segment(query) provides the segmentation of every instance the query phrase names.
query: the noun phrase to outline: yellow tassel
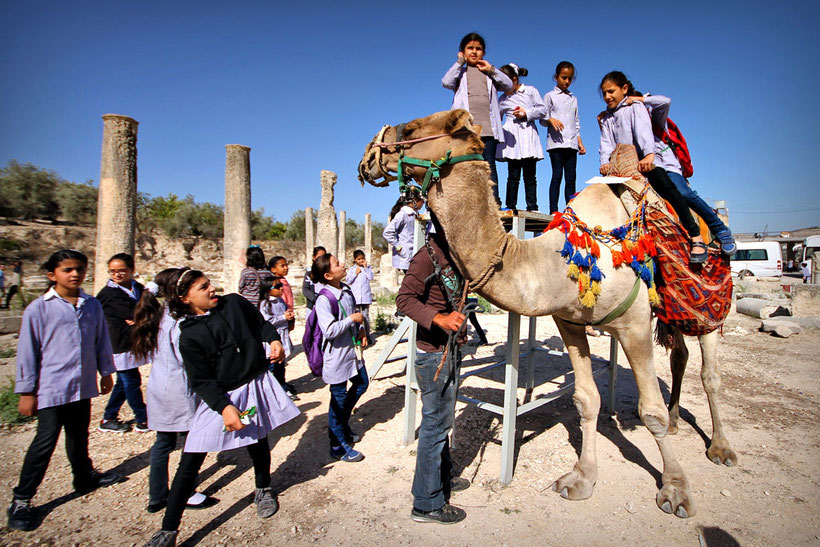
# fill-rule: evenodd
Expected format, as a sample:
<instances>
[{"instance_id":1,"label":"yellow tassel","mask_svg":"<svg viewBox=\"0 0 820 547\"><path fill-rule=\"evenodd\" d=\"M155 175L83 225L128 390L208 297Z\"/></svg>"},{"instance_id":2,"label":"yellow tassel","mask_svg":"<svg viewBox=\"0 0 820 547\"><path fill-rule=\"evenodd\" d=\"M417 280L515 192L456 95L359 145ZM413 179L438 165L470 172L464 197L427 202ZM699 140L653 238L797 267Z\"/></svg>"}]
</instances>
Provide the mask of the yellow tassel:
<instances>
[{"instance_id":1,"label":"yellow tassel","mask_svg":"<svg viewBox=\"0 0 820 547\"><path fill-rule=\"evenodd\" d=\"M580 271L577 265L573 263L569 265L567 273L567 277L568 277L573 280L577 280L580 273Z\"/></svg>"},{"instance_id":2,"label":"yellow tassel","mask_svg":"<svg viewBox=\"0 0 820 547\"><path fill-rule=\"evenodd\" d=\"M648 297L649 301L652 306L659 306L661 302L660 303L660 298L655 288L653 287L648 289Z\"/></svg>"},{"instance_id":3,"label":"yellow tassel","mask_svg":"<svg viewBox=\"0 0 820 547\"><path fill-rule=\"evenodd\" d=\"M596 297L591 290L587 290L580 299L581 305L585 307L590 308L594 307L596 301Z\"/></svg>"},{"instance_id":4,"label":"yellow tassel","mask_svg":"<svg viewBox=\"0 0 820 547\"><path fill-rule=\"evenodd\" d=\"M601 282L597 281L591 281L590 285L590 289L593 293L593 294L597 296L601 294L602 290Z\"/></svg>"},{"instance_id":5,"label":"yellow tassel","mask_svg":"<svg viewBox=\"0 0 820 547\"><path fill-rule=\"evenodd\" d=\"M587 291L590 287L590 278L589 273L584 272L579 275L579 291L583 292Z\"/></svg>"}]
</instances>

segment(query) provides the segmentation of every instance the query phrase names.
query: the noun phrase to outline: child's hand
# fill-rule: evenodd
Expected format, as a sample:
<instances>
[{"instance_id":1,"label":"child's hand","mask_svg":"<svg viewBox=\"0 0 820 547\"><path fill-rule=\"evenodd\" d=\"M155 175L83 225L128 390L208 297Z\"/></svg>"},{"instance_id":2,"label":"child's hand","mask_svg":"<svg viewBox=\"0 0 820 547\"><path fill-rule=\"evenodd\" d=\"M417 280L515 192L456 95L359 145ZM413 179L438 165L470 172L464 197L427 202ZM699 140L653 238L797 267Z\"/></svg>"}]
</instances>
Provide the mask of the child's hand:
<instances>
[{"instance_id":1,"label":"child's hand","mask_svg":"<svg viewBox=\"0 0 820 547\"><path fill-rule=\"evenodd\" d=\"M355 275L357 275L361 273L361 267L359 267L357 266L355 273Z\"/></svg>"},{"instance_id":2,"label":"child's hand","mask_svg":"<svg viewBox=\"0 0 820 547\"><path fill-rule=\"evenodd\" d=\"M654 156L655 157L654 153L650 153L652 154L647 154L643 159L638 162L638 168L641 173L647 173L653 169Z\"/></svg>"},{"instance_id":3,"label":"child's hand","mask_svg":"<svg viewBox=\"0 0 820 547\"><path fill-rule=\"evenodd\" d=\"M349 317L354 323L362 324L364 320L362 313L356 312L358 313L351 314Z\"/></svg>"},{"instance_id":4,"label":"child's hand","mask_svg":"<svg viewBox=\"0 0 820 547\"><path fill-rule=\"evenodd\" d=\"M364 330L360 330L359 334L357 338L361 341L362 347L363 348L367 348L369 344L368 343L368 339Z\"/></svg>"},{"instance_id":5,"label":"child's hand","mask_svg":"<svg viewBox=\"0 0 820 547\"><path fill-rule=\"evenodd\" d=\"M270 350L269 357L272 362L282 362L284 359L284 352L283 347L280 341L274 341L270 343Z\"/></svg>"},{"instance_id":6,"label":"child's hand","mask_svg":"<svg viewBox=\"0 0 820 547\"><path fill-rule=\"evenodd\" d=\"M564 128L564 124L559 120L555 118L549 118L548 121L553 127L554 129L558 131L562 131Z\"/></svg>"},{"instance_id":7,"label":"child's hand","mask_svg":"<svg viewBox=\"0 0 820 547\"><path fill-rule=\"evenodd\" d=\"M110 393L113 388L114 382L111 375L109 375L100 377L99 388L100 394L103 395Z\"/></svg>"},{"instance_id":8,"label":"child's hand","mask_svg":"<svg viewBox=\"0 0 820 547\"><path fill-rule=\"evenodd\" d=\"M293 320L295 316L294 311L290 309L289 309L285 311L284 316L288 321L289 321Z\"/></svg>"},{"instance_id":9,"label":"child's hand","mask_svg":"<svg viewBox=\"0 0 820 547\"><path fill-rule=\"evenodd\" d=\"M607 112L605 111L601 111L597 116L597 121L600 127L602 126L602 122L603 118Z\"/></svg>"},{"instance_id":10,"label":"child's hand","mask_svg":"<svg viewBox=\"0 0 820 547\"><path fill-rule=\"evenodd\" d=\"M494 68L492 64L485 60L482 59L476 62L476 67L483 73L488 74L486 75L492 74Z\"/></svg>"},{"instance_id":11,"label":"child's hand","mask_svg":"<svg viewBox=\"0 0 820 547\"><path fill-rule=\"evenodd\" d=\"M606 176L609 174L611 168L611 164L607 163L607 164L602 165L599 170L600 174Z\"/></svg>"},{"instance_id":12,"label":"child's hand","mask_svg":"<svg viewBox=\"0 0 820 547\"><path fill-rule=\"evenodd\" d=\"M239 409L232 405L228 405L222 412L222 414L224 425L226 431L238 431L244 428L246 426L241 422Z\"/></svg>"},{"instance_id":13,"label":"child's hand","mask_svg":"<svg viewBox=\"0 0 820 547\"><path fill-rule=\"evenodd\" d=\"M18 407L18 411L21 415L26 416L34 416L37 411L37 396L30 394L24 394L20 396Z\"/></svg>"},{"instance_id":14,"label":"child's hand","mask_svg":"<svg viewBox=\"0 0 820 547\"><path fill-rule=\"evenodd\" d=\"M517 119L526 118L526 111L523 107L517 106L513 111L513 114Z\"/></svg>"},{"instance_id":15,"label":"child's hand","mask_svg":"<svg viewBox=\"0 0 820 547\"><path fill-rule=\"evenodd\" d=\"M579 137L578 146L579 144L579 155L584 155L586 152L586 150Z\"/></svg>"},{"instance_id":16,"label":"child's hand","mask_svg":"<svg viewBox=\"0 0 820 547\"><path fill-rule=\"evenodd\" d=\"M626 105L630 105L634 103L635 102L644 102L644 97L634 96L629 96L628 98L627 96L625 103Z\"/></svg>"},{"instance_id":17,"label":"child's hand","mask_svg":"<svg viewBox=\"0 0 820 547\"><path fill-rule=\"evenodd\" d=\"M457 61L459 65L463 65L466 61L466 59L464 55L461 51L459 51L457 57Z\"/></svg>"}]
</instances>

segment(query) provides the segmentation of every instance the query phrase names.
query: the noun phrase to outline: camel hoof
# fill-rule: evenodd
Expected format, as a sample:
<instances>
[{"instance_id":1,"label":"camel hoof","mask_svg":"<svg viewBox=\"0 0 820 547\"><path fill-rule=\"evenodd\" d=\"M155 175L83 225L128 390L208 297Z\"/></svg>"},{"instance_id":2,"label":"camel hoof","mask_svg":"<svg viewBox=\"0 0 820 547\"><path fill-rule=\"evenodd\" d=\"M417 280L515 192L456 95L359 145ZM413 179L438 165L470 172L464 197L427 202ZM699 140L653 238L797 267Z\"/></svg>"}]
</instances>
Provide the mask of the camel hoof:
<instances>
[{"instance_id":1,"label":"camel hoof","mask_svg":"<svg viewBox=\"0 0 820 547\"><path fill-rule=\"evenodd\" d=\"M674 435L678 433L679 429L677 423L670 423L668 427L668 429L667 433L670 435Z\"/></svg>"},{"instance_id":2,"label":"camel hoof","mask_svg":"<svg viewBox=\"0 0 820 547\"><path fill-rule=\"evenodd\" d=\"M728 467L734 467L737 463L737 456L726 444L713 442L707 451L707 456L711 461L717 465L725 465Z\"/></svg>"},{"instance_id":3,"label":"camel hoof","mask_svg":"<svg viewBox=\"0 0 820 547\"><path fill-rule=\"evenodd\" d=\"M672 513L672 507L670 502L668 501L667 501L662 504L660 508L666 513Z\"/></svg>"},{"instance_id":4,"label":"camel hoof","mask_svg":"<svg viewBox=\"0 0 820 547\"><path fill-rule=\"evenodd\" d=\"M562 498L575 501L589 498L592 494L595 482L588 479L578 471L573 471L566 474L553 483L552 490L559 493Z\"/></svg>"},{"instance_id":5,"label":"camel hoof","mask_svg":"<svg viewBox=\"0 0 820 547\"><path fill-rule=\"evenodd\" d=\"M554 481L550 487L551 490L555 492L558 492L558 481Z\"/></svg>"},{"instance_id":6,"label":"camel hoof","mask_svg":"<svg viewBox=\"0 0 820 547\"><path fill-rule=\"evenodd\" d=\"M567 499L569 499L568 491L568 487L564 487L560 494L562 498Z\"/></svg>"},{"instance_id":7,"label":"camel hoof","mask_svg":"<svg viewBox=\"0 0 820 547\"><path fill-rule=\"evenodd\" d=\"M688 518L688 514L683 506L679 506L676 512L675 513L677 517L682 518Z\"/></svg>"},{"instance_id":8,"label":"camel hoof","mask_svg":"<svg viewBox=\"0 0 820 547\"><path fill-rule=\"evenodd\" d=\"M666 484L658 493L656 499L656 503L661 510L668 514L673 514L680 518L689 518L696 513L694 504L691 500L688 487L685 482L678 479L678 480Z\"/></svg>"}]
</instances>

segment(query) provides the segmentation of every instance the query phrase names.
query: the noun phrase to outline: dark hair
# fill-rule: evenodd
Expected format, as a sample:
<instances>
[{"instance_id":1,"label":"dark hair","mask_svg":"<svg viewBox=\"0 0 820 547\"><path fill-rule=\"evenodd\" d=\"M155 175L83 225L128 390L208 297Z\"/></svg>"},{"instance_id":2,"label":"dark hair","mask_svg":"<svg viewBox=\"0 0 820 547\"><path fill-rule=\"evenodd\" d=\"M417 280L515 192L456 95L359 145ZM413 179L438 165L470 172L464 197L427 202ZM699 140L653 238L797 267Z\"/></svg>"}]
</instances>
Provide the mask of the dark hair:
<instances>
[{"instance_id":1,"label":"dark hair","mask_svg":"<svg viewBox=\"0 0 820 547\"><path fill-rule=\"evenodd\" d=\"M312 258L315 259L319 251L322 251L323 253L327 253L325 247L321 246L317 246L313 248L312 254Z\"/></svg>"},{"instance_id":2,"label":"dark hair","mask_svg":"<svg viewBox=\"0 0 820 547\"><path fill-rule=\"evenodd\" d=\"M115 260L119 260L125 263L126 267L133 270L135 268L135 264L133 256L129 254L125 253L117 253L110 258L107 263L108 264Z\"/></svg>"},{"instance_id":3,"label":"dark hair","mask_svg":"<svg viewBox=\"0 0 820 547\"><path fill-rule=\"evenodd\" d=\"M516 78L526 77L528 75L528 71L526 68L522 67L512 64L506 64L499 69L511 79Z\"/></svg>"},{"instance_id":4,"label":"dark hair","mask_svg":"<svg viewBox=\"0 0 820 547\"><path fill-rule=\"evenodd\" d=\"M325 281L324 275L330 271L330 262L331 254L326 254L318 257L313 261L309 275L313 283L321 283Z\"/></svg>"},{"instance_id":5,"label":"dark hair","mask_svg":"<svg viewBox=\"0 0 820 547\"><path fill-rule=\"evenodd\" d=\"M466 35L461 39L459 47L459 51L464 51L468 43L472 41L478 41L484 50L486 51L486 46L485 41L482 36L474 32L473 32Z\"/></svg>"},{"instance_id":6,"label":"dark hair","mask_svg":"<svg viewBox=\"0 0 820 547\"><path fill-rule=\"evenodd\" d=\"M283 256L278 255L273 257L269 260L268 265L269 269L271 270L275 267L278 262L283 260L286 261L288 260Z\"/></svg>"},{"instance_id":7,"label":"dark hair","mask_svg":"<svg viewBox=\"0 0 820 547\"><path fill-rule=\"evenodd\" d=\"M48 272L54 272L62 261L72 259L79 260L86 268L88 265L88 258L82 253L78 251L70 249L65 249L53 253L41 267Z\"/></svg>"},{"instance_id":8,"label":"dark hair","mask_svg":"<svg viewBox=\"0 0 820 547\"><path fill-rule=\"evenodd\" d=\"M392 208L389 214L389 220L392 220L403 206L415 203L415 202L423 199L420 192L416 186L408 186L402 195L398 199Z\"/></svg>"},{"instance_id":9,"label":"dark hair","mask_svg":"<svg viewBox=\"0 0 820 547\"><path fill-rule=\"evenodd\" d=\"M172 278L173 282L173 288L170 292L170 294L166 294L166 300L171 316L178 319L191 314L191 310L188 304L186 304L181 300L188 292L198 279L204 277L203 271L195 270L186 267L178 269L179 275Z\"/></svg>"},{"instance_id":10,"label":"dark hair","mask_svg":"<svg viewBox=\"0 0 820 547\"><path fill-rule=\"evenodd\" d=\"M354 259L360 256L364 257L365 255L364 251L360 250L362 249L358 249L354 251L353 254Z\"/></svg>"},{"instance_id":11,"label":"dark hair","mask_svg":"<svg viewBox=\"0 0 820 547\"><path fill-rule=\"evenodd\" d=\"M576 74L576 70L572 62L566 61L561 61L556 65L555 72L554 76L557 78L561 71L565 69L571 69L573 73L572 81L575 81Z\"/></svg>"},{"instance_id":12,"label":"dark hair","mask_svg":"<svg viewBox=\"0 0 820 547\"><path fill-rule=\"evenodd\" d=\"M275 276L267 276L263 278L260 277L259 288L259 300L256 306L260 309L264 302L268 301L268 296L273 286L281 277Z\"/></svg>"},{"instance_id":13,"label":"dark hair","mask_svg":"<svg viewBox=\"0 0 820 547\"><path fill-rule=\"evenodd\" d=\"M160 324L164 313L164 308L157 298L164 296L168 298L173 293L174 285L178 279L182 269L174 268L169 268L159 272L154 279L159 288L156 297L150 290L145 289L136 305L133 318L134 324L131 330L132 353L139 359L148 360L158 347L158 337Z\"/></svg>"},{"instance_id":14,"label":"dark hair","mask_svg":"<svg viewBox=\"0 0 820 547\"><path fill-rule=\"evenodd\" d=\"M266 268L266 263L263 251L259 246L254 245L249 247L246 252L246 267L253 268L258 270Z\"/></svg>"},{"instance_id":15,"label":"dark hair","mask_svg":"<svg viewBox=\"0 0 820 547\"><path fill-rule=\"evenodd\" d=\"M636 91L632 83L622 71L611 71L602 78L599 88L602 88L605 82L610 81L619 87L628 86L626 96L641 96L640 92Z\"/></svg>"}]
</instances>

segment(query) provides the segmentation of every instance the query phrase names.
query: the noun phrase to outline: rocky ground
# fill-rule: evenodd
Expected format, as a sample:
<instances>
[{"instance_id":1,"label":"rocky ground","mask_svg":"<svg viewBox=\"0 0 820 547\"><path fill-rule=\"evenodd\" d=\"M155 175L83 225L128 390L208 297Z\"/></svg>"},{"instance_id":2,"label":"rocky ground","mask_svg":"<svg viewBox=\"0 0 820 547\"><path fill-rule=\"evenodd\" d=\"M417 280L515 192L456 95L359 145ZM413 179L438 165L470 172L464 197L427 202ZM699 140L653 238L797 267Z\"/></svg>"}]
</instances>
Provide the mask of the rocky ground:
<instances>
[{"instance_id":1,"label":"rocky ground","mask_svg":"<svg viewBox=\"0 0 820 547\"><path fill-rule=\"evenodd\" d=\"M683 387L681 430L671 441L691 482L698 513L685 521L661 512L654 501L661 474L660 457L654 441L637 416L637 390L624 356L620 355L616 415L598 418L599 479L590 500L569 502L550 490L551 482L572 468L580 448L578 415L567 395L518 418L515 477L507 487L500 484L501 426L498 416L464 403L457 405L455 462L457 470L473 484L467 491L453 495L452 503L467 509L468 520L451 527L417 524L410 521L410 488L415 460L414 445L401 445L404 380L401 363L386 364L360 403L351 423L364 436L358 447L367 457L362 463L336 463L329 458L326 436L328 389L310 374L301 355L288 365L288 378L299 388L301 415L271 434L273 483L282 509L268 521L256 518L251 496L253 481L248 457L242 452L209 455L202 469L200 489L222 500L215 508L185 513L179 539L186 545L275 545L284 544L370 545L374 544L515 545L549 544L812 545L820 544L820 504L817 499L820 403L820 336L815 332L779 339L757 331L760 321L732 313L727 321L718 351L723 379L722 411L730 442L740 458L738 467L715 466L704 456L712 426L699 376L700 358L696 339L687 339L692 358ZM71 493L71 477L63 446L59 445L36 499L42 523L30 533L0 529L0 545L142 545L160 525L161 514L146 514L149 453L154 434L129 433L121 436L91 431L90 452L98 469L115 469L127 475L128 481L78 498ZM36 425L29 424L0 432L0 498L8 500ZM507 315L481 315L491 346L467 347L465 371L501 358ZM567 358L541 352L535 361L536 397L563 383L569 367ZM503 368L470 377L462 387L462 394L499 404L503 399ZM538 320L537 338L552 350L563 347L552 319ZM661 390L667 397L671 380L665 350L655 348ZM593 355L608 358L609 337L590 338ZM383 335L367 355L372 364L388 337ZM0 377L13 374L13 358L0 363ZM99 420L105 399L94 399L92 421ZM0 347L14 347L14 336L4 336ZM598 383L606 402L606 375ZM522 387L518 399L529 397ZM122 418L132 418L126 407Z\"/></svg>"}]
</instances>

